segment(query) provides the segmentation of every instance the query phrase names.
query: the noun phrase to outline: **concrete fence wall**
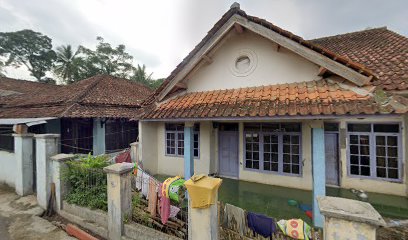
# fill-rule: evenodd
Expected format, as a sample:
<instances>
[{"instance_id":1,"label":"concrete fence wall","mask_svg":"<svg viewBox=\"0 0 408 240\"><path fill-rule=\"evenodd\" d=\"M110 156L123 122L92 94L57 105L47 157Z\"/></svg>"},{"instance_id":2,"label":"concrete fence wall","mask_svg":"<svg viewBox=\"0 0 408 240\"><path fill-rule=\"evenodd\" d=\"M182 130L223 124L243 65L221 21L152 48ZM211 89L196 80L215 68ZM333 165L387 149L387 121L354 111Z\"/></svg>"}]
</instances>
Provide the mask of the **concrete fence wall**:
<instances>
[{"instance_id":1,"label":"concrete fence wall","mask_svg":"<svg viewBox=\"0 0 408 240\"><path fill-rule=\"evenodd\" d=\"M9 185L9 186L14 188L15 186L15 181L16 177L15 175L17 166L15 158L15 153L13 152L4 151L0 151L0 183Z\"/></svg>"}]
</instances>

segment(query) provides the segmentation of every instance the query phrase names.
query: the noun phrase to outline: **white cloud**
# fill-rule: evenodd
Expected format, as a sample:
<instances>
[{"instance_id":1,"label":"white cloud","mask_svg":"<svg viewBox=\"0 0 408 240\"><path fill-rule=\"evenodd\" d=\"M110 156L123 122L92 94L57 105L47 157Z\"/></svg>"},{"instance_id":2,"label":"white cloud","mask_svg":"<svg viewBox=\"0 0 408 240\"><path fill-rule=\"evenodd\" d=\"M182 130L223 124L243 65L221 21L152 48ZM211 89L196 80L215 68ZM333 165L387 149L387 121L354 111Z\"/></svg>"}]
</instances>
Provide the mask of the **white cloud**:
<instances>
[{"instance_id":1,"label":"white cloud","mask_svg":"<svg viewBox=\"0 0 408 240\"><path fill-rule=\"evenodd\" d=\"M123 43L134 57L136 63L146 64L148 71L154 72L154 77L166 77L206 34L214 24L229 8L234 0L171 0L147 0L143 1L129 0L58 0L0 0L0 31L12 31L28 28L41 32L51 37L55 45L65 44L82 45L89 47L94 47L96 43L96 36L103 36L106 41L116 45ZM281 27L306 38L310 38L364 29L368 26L372 27L388 25L392 29L403 34L407 34L408 24L405 20L407 5L404 0L398 0L391 2L377 0L328 2L321 0L310 1L258 0L241 0L241 8L251 15L266 19ZM14 76L18 76L20 71L13 71ZM29 74L20 74L25 77Z\"/></svg>"}]
</instances>

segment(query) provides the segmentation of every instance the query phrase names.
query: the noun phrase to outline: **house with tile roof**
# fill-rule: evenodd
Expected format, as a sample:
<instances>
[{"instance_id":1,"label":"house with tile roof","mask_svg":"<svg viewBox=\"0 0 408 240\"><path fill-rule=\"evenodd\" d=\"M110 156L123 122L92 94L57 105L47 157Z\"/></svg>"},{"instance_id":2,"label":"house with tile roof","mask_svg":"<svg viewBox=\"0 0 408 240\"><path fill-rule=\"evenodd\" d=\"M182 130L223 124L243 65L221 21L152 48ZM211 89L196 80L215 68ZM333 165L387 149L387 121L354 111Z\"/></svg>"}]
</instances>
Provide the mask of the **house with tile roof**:
<instances>
[{"instance_id":1,"label":"house with tile roof","mask_svg":"<svg viewBox=\"0 0 408 240\"><path fill-rule=\"evenodd\" d=\"M61 153L87 153L92 152L96 154L115 151L129 147L129 143L136 141L138 134L138 118L141 114L141 102L151 94L151 90L144 85L108 75L98 75L69 85L54 85L7 78L0 78L0 123L3 132L11 133L14 124L25 124L29 126L28 131L34 133L56 133L61 134ZM13 151L12 136L4 136L4 144L0 140L0 147Z\"/></svg>"},{"instance_id":2,"label":"house with tile roof","mask_svg":"<svg viewBox=\"0 0 408 240\"><path fill-rule=\"evenodd\" d=\"M406 165L408 112L407 99L403 97L408 89L408 39L385 28L376 29L313 40L306 40L263 19L248 15L235 2L203 39L175 69L160 87L144 103L144 114L139 124L140 158L145 169L154 174L181 175L187 177L194 173L215 174L225 177L253 182L314 191L314 195L324 195L325 185L403 196L407 196L408 186Z\"/></svg>"}]
</instances>

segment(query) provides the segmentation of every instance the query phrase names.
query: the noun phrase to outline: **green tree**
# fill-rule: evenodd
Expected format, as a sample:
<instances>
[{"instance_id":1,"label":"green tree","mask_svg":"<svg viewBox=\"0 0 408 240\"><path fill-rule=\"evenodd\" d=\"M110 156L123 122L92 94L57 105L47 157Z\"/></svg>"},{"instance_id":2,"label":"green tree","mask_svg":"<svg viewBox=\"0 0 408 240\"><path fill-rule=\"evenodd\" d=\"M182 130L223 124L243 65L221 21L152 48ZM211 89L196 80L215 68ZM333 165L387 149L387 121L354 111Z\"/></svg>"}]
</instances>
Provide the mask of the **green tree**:
<instances>
[{"instance_id":1,"label":"green tree","mask_svg":"<svg viewBox=\"0 0 408 240\"><path fill-rule=\"evenodd\" d=\"M0 56L6 58L5 65L8 66L14 66L16 67L25 66L31 74L34 77L39 81L44 78L47 71L51 70L56 55L52 48L52 41L49 37L37 32L30 30L20 30L22 31L10 32L0 32Z\"/></svg>"},{"instance_id":2,"label":"green tree","mask_svg":"<svg viewBox=\"0 0 408 240\"><path fill-rule=\"evenodd\" d=\"M80 47L83 55L83 63L84 71L81 72L81 77L85 78L93 76L97 74L107 74L123 78L129 78L132 73L134 69L132 62L133 58L130 54L126 52L126 48L125 45L121 44L116 47L112 47L110 43L106 43L102 37L96 37L99 42L97 46L95 51L84 47Z\"/></svg>"},{"instance_id":3,"label":"green tree","mask_svg":"<svg viewBox=\"0 0 408 240\"><path fill-rule=\"evenodd\" d=\"M74 52L71 45L64 45L56 48L56 56L55 65L53 69L54 74L63 80L64 83L69 84L80 79L82 72L81 74L82 68L83 60L80 54L80 47Z\"/></svg>"},{"instance_id":4,"label":"green tree","mask_svg":"<svg viewBox=\"0 0 408 240\"><path fill-rule=\"evenodd\" d=\"M132 80L143 84L151 88L152 89L157 89L161 84L164 80L165 79L159 79L155 80L151 77L153 73L148 74L146 71L146 67L144 64L141 66L138 64L136 68L134 69L133 74L130 78Z\"/></svg>"}]
</instances>

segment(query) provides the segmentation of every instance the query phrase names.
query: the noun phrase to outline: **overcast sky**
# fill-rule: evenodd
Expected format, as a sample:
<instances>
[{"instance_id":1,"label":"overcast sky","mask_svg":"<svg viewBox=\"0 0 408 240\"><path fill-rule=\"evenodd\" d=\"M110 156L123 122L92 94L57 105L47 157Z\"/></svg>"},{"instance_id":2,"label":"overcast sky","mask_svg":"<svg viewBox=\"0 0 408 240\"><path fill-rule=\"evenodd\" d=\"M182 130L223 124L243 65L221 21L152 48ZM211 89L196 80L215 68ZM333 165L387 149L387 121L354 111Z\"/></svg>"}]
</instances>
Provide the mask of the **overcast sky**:
<instances>
[{"instance_id":1,"label":"overcast sky","mask_svg":"<svg viewBox=\"0 0 408 240\"><path fill-rule=\"evenodd\" d=\"M228 10L234 0L146 0L142 1L136 0L0 0L0 32L27 29L38 31L52 38L54 47L63 44L82 45L93 48L96 43L96 36L102 36L106 41L115 45L120 44L125 44L128 50L134 57L135 63L144 63L155 78L166 77L174 68L205 35L219 18ZM263 18L306 39L321 37L371 28L384 26L403 35L408 36L408 0L352 0L334 1L320 0L308 1L300 0L296 1L282 0L240 0L241 7L247 14ZM9 71L9 76L17 78L28 78L28 74L21 71Z\"/></svg>"}]
</instances>

